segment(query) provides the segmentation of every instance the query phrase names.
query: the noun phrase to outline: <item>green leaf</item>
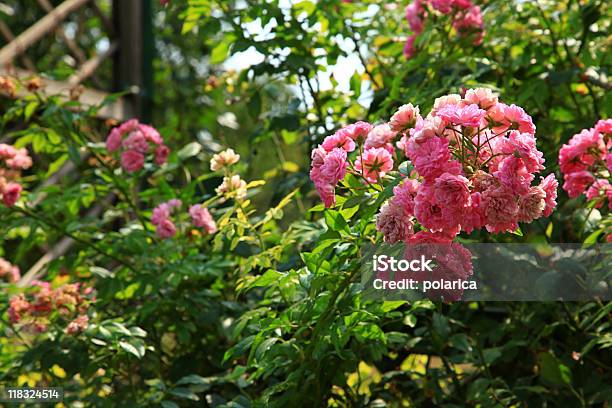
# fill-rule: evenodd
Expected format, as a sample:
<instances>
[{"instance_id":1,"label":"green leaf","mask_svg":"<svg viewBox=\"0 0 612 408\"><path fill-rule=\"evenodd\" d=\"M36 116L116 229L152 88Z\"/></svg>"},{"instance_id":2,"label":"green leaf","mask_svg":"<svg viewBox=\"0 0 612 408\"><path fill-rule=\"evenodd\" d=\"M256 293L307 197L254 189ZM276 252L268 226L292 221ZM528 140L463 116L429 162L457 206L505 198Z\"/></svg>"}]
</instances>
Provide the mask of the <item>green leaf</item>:
<instances>
[{"instance_id":1,"label":"green leaf","mask_svg":"<svg viewBox=\"0 0 612 408\"><path fill-rule=\"evenodd\" d=\"M125 341L119 341L119 346L125 351L135 356L140 359L144 356L145 352L144 345L136 345L129 343Z\"/></svg>"},{"instance_id":2,"label":"green leaf","mask_svg":"<svg viewBox=\"0 0 612 408\"><path fill-rule=\"evenodd\" d=\"M349 232L348 225L345 220L341 213L335 210L327 209L324 214L326 223L329 228L334 231L342 231Z\"/></svg>"},{"instance_id":3,"label":"green leaf","mask_svg":"<svg viewBox=\"0 0 612 408\"><path fill-rule=\"evenodd\" d=\"M180 398L187 399L195 401L199 401L199 397L194 392L187 388L175 388L171 390L170 389L170 393L175 396Z\"/></svg>"},{"instance_id":4,"label":"green leaf","mask_svg":"<svg viewBox=\"0 0 612 408\"><path fill-rule=\"evenodd\" d=\"M560 387L571 384L572 378L571 370L549 352L540 352L538 355L538 363L540 371L539 375L543 382L549 385Z\"/></svg>"},{"instance_id":5,"label":"green leaf","mask_svg":"<svg viewBox=\"0 0 612 408\"><path fill-rule=\"evenodd\" d=\"M232 41L233 43L233 38L228 38L216 45L213 49L211 53L210 62L212 64L218 64L222 62L227 58Z\"/></svg>"},{"instance_id":6,"label":"green leaf","mask_svg":"<svg viewBox=\"0 0 612 408\"><path fill-rule=\"evenodd\" d=\"M384 301L382 305L381 306L381 310L384 312L388 312L398 308L399 307L408 302L404 300L398 300L396 301Z\"/></svg>"}]
</instances>

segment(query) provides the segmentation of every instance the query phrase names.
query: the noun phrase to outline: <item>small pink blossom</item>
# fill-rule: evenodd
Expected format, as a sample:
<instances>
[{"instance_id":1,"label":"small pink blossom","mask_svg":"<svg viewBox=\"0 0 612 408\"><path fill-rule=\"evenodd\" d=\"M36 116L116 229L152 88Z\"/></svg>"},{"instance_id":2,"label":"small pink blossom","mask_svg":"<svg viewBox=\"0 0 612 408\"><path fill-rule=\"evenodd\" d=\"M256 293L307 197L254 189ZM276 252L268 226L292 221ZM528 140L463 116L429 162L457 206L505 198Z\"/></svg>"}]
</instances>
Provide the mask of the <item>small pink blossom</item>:
<instances>
[{"instance_id":1,"label":"small pink blossom","mask_svg":"<svg viewBox=\"0 0 612 408\"><path fill-rule=\"evenodd\" d=\"M453 0L431 0L431 6L436 10L443 14L449 14L452 10Z\"/></svg>"},{"instance_id":2,"label":"small pink blossom","mask_svg":"<svg viewBox=\"0 0 612 408\"><path fill-rule=\"evenodd\" d=\"M140 153L146 153L149 148L149 145L144 135L139 129L130 133L127 138L123 141L122 145L125 150L133 150Z\"/></svg>"},{"instance_id":3,"label":"small pink blossom","mask_svg":"<svg viewBox=\"0 0 612 408\"><path fill-rule=\"evenodd\" d=\"M72 321L68 325L66 329L66 334L76 334L84 332L88 326L89 319L87 315L79 315Z\"/></svg>"},{"instance_id":4,"label":"small pink blossom","mask_svg":"<svg viewBox=\"0 0 612 408\"><path fill-rule=\"evenodd\" d=\"M117 126L111 130L111 131L108 136L106 142L106 147L109 152L113 152L118 150L121 146L122 138L122 134Z\"/></svg>"},{"instance_id":5,"label":"small pink blossom","mask_svg":"<svg viewBox=\"0 0 612 408\"><path fill-rule=\"evenodd\" d=\"M394 187L393 191L394 195L392 199L393 204L397 206L402 208L406 216L410 216L414 215L414 200L418 192L420 184L417 180L411 179L406 178L398 185Z\"/></svg>"},{"instance_id":6,"label":"small pink blossom","mask_svg":"<svg viewBox=\"0 0 612 408\"><path fill-rule=\"evenodd\" d=\"M595 181L595 177L590 172L586 171L577 171L565 175L563 189L567 191L570 198L574 198L585 192L588 187Z\"/></svg>"},{"instance_id":7,"label":"small pink blossom","mask_svg":"<svg viewBox=\"0 0 612 408\"><path fill-rule=\"evenodd\" d=\"M531 117L520 107L513 104L504 107L503 111L504 117L504 122L509 124L510 129L518 129L522 133L528 133L534 135L536 130Z\"/></svg>"},{"instance_id":8,"label":"small pink blossom","mask_svg":"<svg viewBox=\"0 0 612 408\"><path fill-rule=\"evenodd\" d=\"M160 238L165 239L173 237L176 233L176 227L173 222L168 219L164 219L157 225L156 229L156 233Z\"/></svg>"},{"instance_id":9,"label":"small pink blossom","mask_svg":"<svg viewBox=\"0 0 612 408\"><path fill-rule=\"evenodd\" d=\"M602 119L597 122L595 126L595 130L600 133L606 135L612 135L612 119Z\"/></svg>"},{"instance_id":10,"label":"small pink blossom","mask_svg":"<svg viewBox=\"0 0 612 408\"><path fill-rule=\"evenodd\" d=\"M415 0L406 7L405 12L406 19L408 22L411 30L416 34L422 33L424 27L423 16L424 10L419 0Z\"/></svg>"},{"instance_id":11,"label":"small pink blossom","mask_svg":"<svg viewBox=\"0 0 612 408\"><path fill-rule=\"evenodd\" d=\"M355 163L355 170L358 172L363 174L368 181L374 183L376 182L387 173L393 169L393 160L391 154L383 148L371 148L364 151L362 155L358 157Z\"/></svg>"},{"instance_id":12,"label":"small pink blossom","mask_svg":"<svg viewBox=\"0 0 612 408\"><path fill-rule=\"evenodd\" d=\"M419 106L414 106L410 103L398 107L400 108L394 113L389 122L390 129L395 132L402 132L414 126L419 116Z\"/></svg>"},{"instance_id":13,"label":"small pink blossom","mask_svg":"<svg viewBox=\"0 0 612 408\"><path fill-rule=\"evenodd\" d=\"M140 124L139 127L140 132L142 132L147 141L148 141L156 145L160 145L163 143L163 139L157 130L151 126L144 124Z\"/></svg>"},{"instance_id":14,"label":"small pink blossom","mask_svg":"<svg viewBox=\"0 0 612 408\"><path fill-rule=\"evenodd\" d=\"M519 208L518 217L518 221L528 223L540 217L542 214L546 206L545 200L546 196L546 192L539 186L535 186L530 188L527 194L520 197L518 203Z\"/></svg>"},{"instance_id":15,"label":"small pink blossom","mask_svg":"<svg viewBox=\"0 0 612 408\"><path fill-rule=\"evenodd\" d=\"M11 182L6 185L2 191L2 199L4 203L7 207L11 207L15 205L15 203L19 200L22 190L22 186L17 183Z\"/></svg>"},{"instance_id":16,"label":"small pink blossom","mask_svg":"<svg viewBox=\"0 0 612 408\"><path fill-rule=\"evenodd\" d=\"M394 150L392 142L396 135L396 131L395 133L388 124L382 124L374 127L373 128L368 135L365 141L364 147L365 149L374 148L384 148L392 154Z\"/></svg>"},{"instance_id":17,"label":"small pink blossom","mask_svg":"<svg viewBox=\"0 0 612 408\"><path fill-rule=\"evenodd\" d=\"M366 122L360 121L349 125L337 131L336 133L340 133L344 134L353 140L359 143L363 141L367 137L368 133L372 130L372 125Z\"/></svg>"},{"instance_id":18,"label":"small pink blossom","mask_svg":"<svg viewBox=\"0 0 612 408\"><path fill-rule=\"evenodd\" d=\"M194 226L199 227L203 227L207 233L212 234L217 231L217 226L208 209L199 204L195 204L189 208L189 213L191 217Z\"/></svg>"},{"instance_id":19,"label":"small pink blossom","mask_svg":"<svg viewBox=\"0 0 612 408\"><path fill-rule=\"evenodd\" d=\"M340 131L326 137L321 145L327 152L331 151L335 148L339 148L345 150L346 152L350 152L354 151L356 146L354 141L350 136L349 138L348 132L340 132Z\"/></svg>"},{"instance_id":20,"label":"small pink blossom","mask_svg":"<svg viewBox=\"0 0 612 408\"><path fill-rule=\"evenodd\" d=\"M612 186L608 180L604 179L596 179L593 183L588 189L586 193L587 200L596 200L595 208L601 208L605 199L609 199L608 205L612 208L612 201L610 200L612 197Z\"/></svg>"},{"instance_id":21,"label":"small pink blossom","mask_svg":"<svg viewBox=\"0 0 612 408\"><path fill-rule=\"evenodd\" d=\"M402 207L395 205L392 201L384 204L376 218L376 226L377 230L383 233L385 242L392 244L403 241L413 234L413 224L409 217L405 213Z\"/></svg>"},{"instance_id":22,"label":"small pink blossom","mask_svg":"<svg viewBox=\"0 0 612 408\"><path fill-rule=\"evenodd\" d=\"M464 98L467 103L472 104L476 104L480 108L486 110L490 109L498 103L498 98L493 92L493 91L487 88L476 88L474 89L469 89L467 90Z\"/></svg>"},{"instance_id":23,"label":"small pink blossom","mask_svg":"<svg viewBox=\"0 0 612 408\"><path fill-rule=\"evenodd\" d=\"M517 222L519 210L516 195L503 186L498 188L489 189L482 193L483 200L485 208L486 223L486 227L489 232L497 233L516 230L519 227Z\"/></svg>"},{"instance_id":24,"label":"small pink blossom","mask_svg":"<svg viewBox=\"0 0 612 408\"><path fill-rule=\"evenodd\" d=\"M157 146L154 153L155 157L155 163L160 166L167 162L168 157L170 152L170 150L166 145L160 144L162 145Z\"/></svg>"},{"instance_id":25,"label":"small pink blossom","mask_svg":"<svg viewBox=\"0 0 612 408\"><path fill-rule=\"evenodd\" d=\"M128 150L121 153L121 164L124 170L128 172L135 172L143 168L145 158L143 154L136 151Z\"/></svg>"},{"instance_id":26,"label":"small pink blossom","mask_svg":"<svg viewBox=\"0 0 612 408\"><path fill-rule=\"evenodd\" d=\"M346 151L340 148L334 148L325 156L323 164L319 167L319 176L321 180L329 184L335 185L345 177L348 164Z\"/></svg>"},{"instance_id":27,"label":"small pink blossom","mask_svg":"<svg viewBox=\"0 0 612 408\"><path fill-rule=\"evenodd\" d=\"M522 160L514 156L508 156L500 163L498 171L494 172L494 176L498 178L499 181L511 191L519 195L525 194L529 189L529 187L535 176L527 170Z\"/></svg>"},{"instance_id":28,"label":"small pink blossom","mask_svg":"<svg viewBox=\"0 0 612 408\"><path fill-rule=\"evenodd\" d=\"M545 207L543 211L543 216L547 217L550 216L557 204L556 201L557 196L558 182L554 174L549 174L548 176L542 179L539 187L546 193L545 200Z\"/></svg>"},{"instance_id":29,"label":"small pink blossom","mask_svg":"<svg viewBox=\"0 0 612 408\"><path fill-rule=\"evenodd\" d=\"M464 107L460 107L457 105L448 105L437 111L436 116L441 118L447 122L458 125L474 127L478 127L480 123L486 114L485 110L481 109L475 104L471 104Z\"/></svg>"}]
</instances>

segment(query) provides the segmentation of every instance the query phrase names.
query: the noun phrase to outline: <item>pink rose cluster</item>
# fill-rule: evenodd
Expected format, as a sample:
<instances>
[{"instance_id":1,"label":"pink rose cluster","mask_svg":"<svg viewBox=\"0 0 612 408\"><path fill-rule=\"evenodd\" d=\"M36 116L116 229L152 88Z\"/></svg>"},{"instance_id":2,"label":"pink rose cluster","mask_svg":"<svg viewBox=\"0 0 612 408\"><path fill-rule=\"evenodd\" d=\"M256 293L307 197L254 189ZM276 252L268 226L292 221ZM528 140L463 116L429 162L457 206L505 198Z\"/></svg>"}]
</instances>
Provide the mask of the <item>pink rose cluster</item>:
<instances>
[{"instance_id":1,"label":"pink rose cluster","mask_svg":"<svg viewBox=\"0 0 612 408\"><path fill-rule=\"evenodd\" d=\"M543 154L536 148L535 127L530 116L520 106L503 104L490 89L480 88L467 90L463 98L459 95L448 95L437 99L432 110L426 118L421 117L417 108L410 104L400 107L390 120L391 127L402 135L399 143L414 167L414 178L406 179L394 188L394 195L387 205L402 208L405 217L394 219L387 217L383 211L379 214L378 225L388 242L430 239L449 242L461 231L469 232L485 227L489 232L496 233L517 230L519 222L528 223L542 216L549 216L556 205L558 183L552 174L543 178L538 185L532 185L536 174L544 169ZM419 237L396 232L411 230L415 220L428 230ZM401 228L389 226L400 221L408 225Z\"/></svg>"},{"instance_id":2,"label":"pink rose cluster","mask_svg":"<svg viewBox=\"0 0 612 408\"><path fill-rule=\"evenodd\" d=\"M0 193L3 203L8 207L12 207L20 198L22 187L17 181L21 175L21 171L32 167L32 160L25 148L18 149L8 144L0 144Z\"/></svg>"},{"instance_id":3,"label":"pink rose cluster","mask_svg":"<svg viewBox=\"0 0 612 408\"><path fill-rule=\"evenodd\" d=\"M586 192L587 200L595 200L595 208L601 208L606 199L608 200L608 208L612 210L612 186L610 182L612 178L612 119L598 121L593 128L583 130L571 138L568 143L563 145L559 152L559 158L560 168L564 178L563 188L572 199Z\"/></svg>"},{"instance_id":4,"label":"pink rose cluster","mask_svg":"<svg viewBox=\"0 0 612 408\"><path fill-rule=\"evenodd\" d=\"M24 329L31 332L40 333L45 332L53 319L58 318L68 323L65 330L67 334L77 334L82 332L87 328L89 319L87 313L91 303L95 300L92 287L82 287L79 283L71 284L64 284L52 290L50 282L34 281L31 290L12 297L9 301L8 317L11 323L18 324Z\"/></svg>"},{"instance_id":5,"label":"pink rose cluster","mask_svg":"<svg viewBox=\"0 0 612 408\"><path fill-rule=\"evenodd\" d=\"M164 143L163 139L157 130L151 126L139 123L137 119L130 119L119 126L112 129L107 138L106 143L107 150L111 153L121 150L120 159L121 165L124 170L131 173L139 170L143 168L147 154L153 154L154 162L158 165L164 164L167 160L170 150Z\"/></svg>"},{"instance_id":6,"label":"pink rose cluster","mask_svg":"<svg viewBox=\"0 0 612 408\"><path fill-rule=\"evenodd\" d=\"M156 233L160 238L165 239L175 236L177 232L177 228L175 222L171 219L172 214L177 212L177 210L181 208L182 204L181 200L173 199L159 205L153 209L151 221L156 227ZM217 230L217 226L208 209L200 204L191 205L188 212L194 227L198 228L202 228L209 234L214 234Z\"/></svg>"},{"instance_id":7,"label":"pink rose cluster","mask_svg":"<svg viewBox=\"0 0 612 408\"><path fill-rule=\"evenodd\" d=\"M393 169L393 149L392 141L396 134L386 125L375 126L361 121L342 128L332 135L326 137L321 145L314 149L311 156L311 166L310 177L326 207L330 207L335 204L335 188L348 172L356 175L368 183L378 183L387 173ZM355 157L354 163L349 160L349 154ZM356 150L359 145L359 151Z\"/></svg>"},{"instance_id":8,"label":"pink rose cluster","mask_svg":"<svg viewBox=\"0 0 612 408\"><path fill-rule=\"evenodd\" d=\"M12 283L16 283L21 278L20 271L19 267L12 264L0 256L0 279L4 278L5 279Z\"/></svg>"},{"instance_id":9,"label":"pink rose cluster","mask_svg":"<svg viewBox=\"0 0 612 408\"><path fill-rule=\"evenodd\" d=\"M418 35L423 32L426 21L431 15L436 14L450 17L452 26L460 37L468 37L473 38L473 44L478 45L482 43L484 34L484 24L481 9L470 0L414 0L405 8L406 19L413 34L408 38L404 47L404 54L408 60L413 56L415 52L414 43Z\"/></svg>"}]
</instances>

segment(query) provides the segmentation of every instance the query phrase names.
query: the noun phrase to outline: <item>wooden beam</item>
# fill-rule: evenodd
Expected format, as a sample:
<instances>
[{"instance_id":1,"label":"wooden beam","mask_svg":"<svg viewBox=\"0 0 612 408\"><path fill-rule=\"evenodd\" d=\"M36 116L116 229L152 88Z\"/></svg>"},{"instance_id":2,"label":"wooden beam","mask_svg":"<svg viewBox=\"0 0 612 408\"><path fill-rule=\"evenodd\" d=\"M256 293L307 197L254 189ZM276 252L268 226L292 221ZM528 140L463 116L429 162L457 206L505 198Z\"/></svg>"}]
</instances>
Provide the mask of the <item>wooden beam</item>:
<instances>
[{"instance_id":1,"label":"wooden beam","mask_svg":"<svg viewBox=\"0 0 612 408\"><path fill-rule=\"evenodd\" d=\"M79 8L91 0L66 0L61 4L50 12L44 17L15 38L15 39L0 50L0 66L4 66L11 63L14 58L22 53L28 48L42 37L54 29L73 11Z\"/></svg>"},{"instance_id":2,"label":"wooden beam","mask_svg":"<svg viewBox=\"0 0 612 408\"><path fill-rule=\"evenodd\" d=\"M8 26L4 21L0 20L0 32L9 44L11 42L16 38L12 32ZM37 70L33 62L27 55L23 55L21 58L24 64L25 68L34 72Z\"/></svg>"},{"instance_id":3,"label":"wooden beam","mask_svg":"<svg viewBox=\"0 0 612 408\"><path fill-rule=\"evenodd\" d=\"M117 50L118 46L117 42L112 42L107 50L104 52L96 55L92 58L88 60L80 67L78 71L71 75L68 80L68 84L74 86L79 84L92 75L93 75L102 62L110 56Z\"/></svg>"},{"instance_id":4,"label":"wooden beam","mask_svg":"<svg viewBox=\"0 0 612 408\"><path fill-rule=\"evenodd\" d=\"M68 37L64 30L60 27L56 27L56 32L57 34L67 46L70 52L76 59L78 63L83 64L86 60L86 56L84 52L79 48L75 41ZM37 0L40 6L48 13L53 12L53 5L47 0Z\"/></svg>"},{"instance_id":5,"label":"wooden beam","mask_svg":"<svg viewBox=\"0 0 612 408\"><path fill-rule=\"evenodd\" d=\"M24 82L34 76L39 76L43 82L43 86L39 92L45 95L59 95L66 100L70 99L70 91L75 87L66 82L52 80L28 71L13 68L9 70L0 66L0 75L13 76L21 82ZM116 101L101 108L98 112L98 117L105 119L112 118L121 121L127 120L135 115L131 105L124 97L120 97ZM86 106L93 106L100 105L110 94L105 92L89 88L85 88L80 96L79 101ZM29 93L27 90L20 87L17 93L17 97L23 97Z\"/></svg>"}]
</instances>

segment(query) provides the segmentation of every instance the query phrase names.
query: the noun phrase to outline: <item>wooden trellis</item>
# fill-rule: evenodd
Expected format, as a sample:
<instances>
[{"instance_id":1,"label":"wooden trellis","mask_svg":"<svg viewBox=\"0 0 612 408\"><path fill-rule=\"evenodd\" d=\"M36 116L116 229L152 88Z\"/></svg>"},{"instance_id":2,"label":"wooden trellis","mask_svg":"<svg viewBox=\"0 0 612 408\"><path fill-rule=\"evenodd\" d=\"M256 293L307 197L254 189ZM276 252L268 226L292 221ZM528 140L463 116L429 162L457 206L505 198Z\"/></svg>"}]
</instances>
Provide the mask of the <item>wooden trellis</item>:
<instances>
[{"instance_id":1,"label":"wooden trellis","mask_svg":"<svg viewBox=\"0 0 612 408\"><path fill-rule=\"evenodd\" d=\"M112 92L129 92L126 96L122 97L99 111L99 117L123 120L132 117L139 117L146 120L149 115L152 33L151 27L150 2L146 0L112 0L112 16L106 15L99 5L100 0L66 0L54 8L49 0L31 1L46 12L45 16L21 33L13 33L7 24L0 20L0 37L7 43L0 50L0 75L10 75L20 79L27 79L39 74L43 82L44 92L69 98L72 90L90 79L94 86L80 88L80 101L86 105L98 105ZM35 62L27 55L27 50L48 35L55 35L56 40L66 46L68 53L78 65L74 73L66 80L58 81L40 74ZM87 54L78 43L78 38L72 38L67 34L62 25L70 15L83 10L89 7L101 22L108 40L107 50L95 53L87 60ZM103 62L111 58L113 62L113 83L103 84L96 76L96 72Z\"/></svg>"}]
</instances>

